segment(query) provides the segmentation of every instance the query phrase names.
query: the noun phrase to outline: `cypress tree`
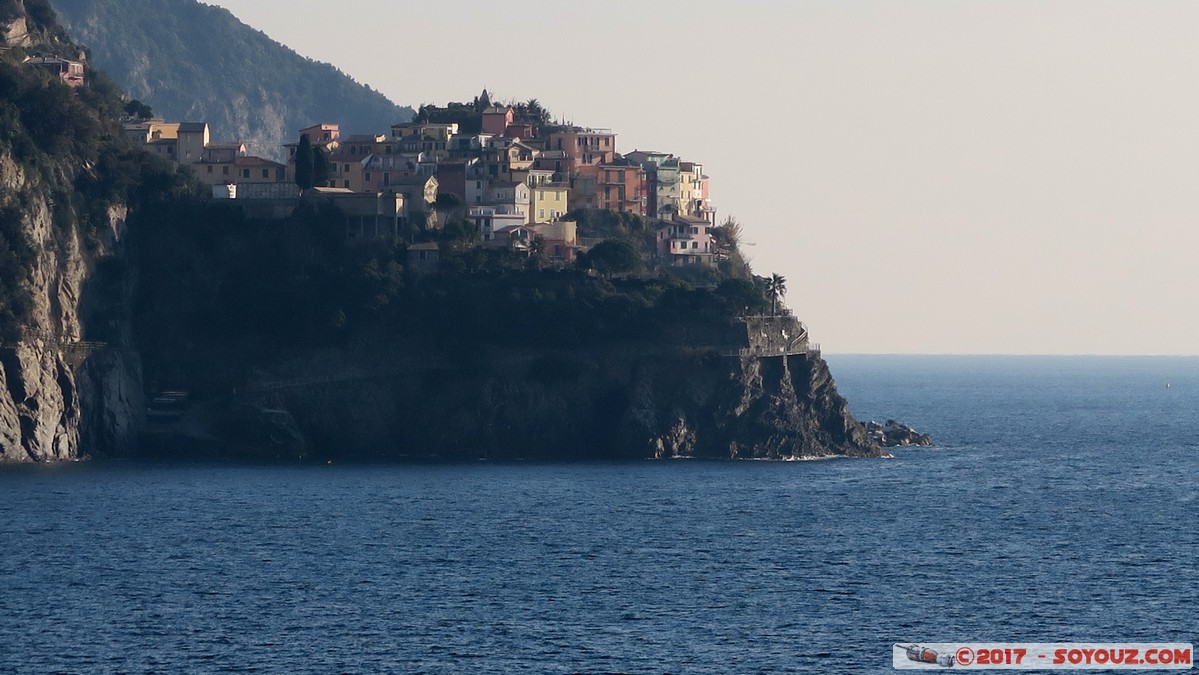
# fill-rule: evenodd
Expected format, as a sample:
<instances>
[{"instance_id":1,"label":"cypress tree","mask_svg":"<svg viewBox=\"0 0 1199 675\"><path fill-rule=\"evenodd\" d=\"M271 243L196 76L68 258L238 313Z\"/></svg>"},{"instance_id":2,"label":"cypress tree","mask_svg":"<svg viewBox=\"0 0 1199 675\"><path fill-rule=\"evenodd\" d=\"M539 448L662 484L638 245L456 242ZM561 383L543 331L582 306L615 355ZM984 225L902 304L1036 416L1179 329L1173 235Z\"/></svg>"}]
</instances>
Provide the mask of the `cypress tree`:
<instances>
[{"instance_id":1,"label":"cypress tree","mask_svg":"<svg viewBox=\"0 0 1199 675\"><path fill-rule=\"evenodd\" d=\"M316 186L327 186L330 178L330 165L326 155L322 148L318 146L313 148L312 177L313 184Z\"/></svg>"},{"instance_id":2,"label":"cypress tree","mask_svg":"<svg viewBox=\"0 0 1199 675\"><path fill-rule=\"evenodd\" d=\"M314 157L311 142L307 134L303 134L301 138L296 154L296 165L295 182L301 190L310 189L314 184Z\"/></svg>"}]
</instances>

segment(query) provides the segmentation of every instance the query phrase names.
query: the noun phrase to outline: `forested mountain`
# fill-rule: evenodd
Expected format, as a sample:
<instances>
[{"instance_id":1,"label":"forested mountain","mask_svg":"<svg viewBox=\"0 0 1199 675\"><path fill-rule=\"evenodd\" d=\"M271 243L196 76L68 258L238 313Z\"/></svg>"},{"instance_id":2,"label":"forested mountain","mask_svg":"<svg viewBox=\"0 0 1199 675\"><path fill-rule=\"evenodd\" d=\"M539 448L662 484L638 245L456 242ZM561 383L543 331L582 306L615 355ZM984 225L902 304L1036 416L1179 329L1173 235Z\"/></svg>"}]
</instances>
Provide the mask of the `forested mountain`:
<instances>
[{"instance_id":1,"label":"forested mountain","mask_svg":"<svg viewBox=\"0 0 1199 675\"><path fill-rule=\"evenodd\" d=\"M158 115L173 121L208 121L215 141L245 141L256 154L278 157L281 143L293 140L297 130L314 123L339 122L346 133L383 132L392 124L409 120L415 111L398 105L330 65L308 59L238 20L227 10L192 0L50 0L60 19L75 41L90 49L92 64L106 71L129 95L150 105Z\"/></svg>"}]
</instances>

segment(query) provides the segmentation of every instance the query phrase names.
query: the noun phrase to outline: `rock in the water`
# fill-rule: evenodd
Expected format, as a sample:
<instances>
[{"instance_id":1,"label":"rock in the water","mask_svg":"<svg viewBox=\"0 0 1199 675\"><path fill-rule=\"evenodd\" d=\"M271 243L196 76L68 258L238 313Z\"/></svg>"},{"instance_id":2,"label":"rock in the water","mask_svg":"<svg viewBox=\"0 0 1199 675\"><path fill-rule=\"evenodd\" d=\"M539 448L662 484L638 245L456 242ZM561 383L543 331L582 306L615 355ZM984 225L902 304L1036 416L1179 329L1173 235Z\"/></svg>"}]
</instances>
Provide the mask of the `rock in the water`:
<instances>
[{"instance_id":1,"label":"rock in the water","mask_svg":"<svg viewBox=\"0 0 1199 675\"><path fill-rule=\"evenodd\" d=\"M928 435L920 432L911 427L893 420L888 420L882 424L872 420L866 424L867 432L884 447L916 446L927 447L934 445L932 438Z\"/></svg>"}]
</instances>

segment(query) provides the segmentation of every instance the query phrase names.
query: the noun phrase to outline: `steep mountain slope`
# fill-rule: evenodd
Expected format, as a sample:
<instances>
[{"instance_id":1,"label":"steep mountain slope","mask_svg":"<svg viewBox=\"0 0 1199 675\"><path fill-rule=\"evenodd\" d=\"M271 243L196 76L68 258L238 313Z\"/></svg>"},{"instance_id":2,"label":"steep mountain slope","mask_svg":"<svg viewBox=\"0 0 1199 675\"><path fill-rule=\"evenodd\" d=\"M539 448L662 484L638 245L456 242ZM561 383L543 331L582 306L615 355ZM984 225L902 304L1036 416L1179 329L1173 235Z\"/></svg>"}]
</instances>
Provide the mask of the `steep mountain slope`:
<instances>
[{"instance_id":1,"label":"steep mountain slope","mask_svg":"<svg viewBox=\"0 0 1199 675\"><path fill-rule=\"evenodd\" d=\"M157 114L173 121L209 121L216 141L244 140L254 153L278 157L281 143L293 140L297 130L314 123L337 122L348 133L378 132L411 118L413 110L396 104L330 65L307 59L245 24L224 9L189 0L51 0L61 22L76 41L90 49L92 63L110 74L132 97L151 105Z\"/></svg>"},{"instance_id":2,"label":"steep mountain slope","mask_svg":"<svg viewBox=\"0 0 1199 675\"><path fill-rule=\"evenodd\" d=\"M127 318L133 278L124 265L126 217L139 182L153 174L169 179L167 168L144 163L148 157L129 146L114 119L124 110L120 92L103 76L92 72L89 86L73 90L43 69L21 63L25 51L75 56L79 49L66 40L44 0L5 0L0 6L0 150L0 462L64 460L83 456L132 454L143 413L140 360L132 348Z\"/></svg>"}]
</instances>

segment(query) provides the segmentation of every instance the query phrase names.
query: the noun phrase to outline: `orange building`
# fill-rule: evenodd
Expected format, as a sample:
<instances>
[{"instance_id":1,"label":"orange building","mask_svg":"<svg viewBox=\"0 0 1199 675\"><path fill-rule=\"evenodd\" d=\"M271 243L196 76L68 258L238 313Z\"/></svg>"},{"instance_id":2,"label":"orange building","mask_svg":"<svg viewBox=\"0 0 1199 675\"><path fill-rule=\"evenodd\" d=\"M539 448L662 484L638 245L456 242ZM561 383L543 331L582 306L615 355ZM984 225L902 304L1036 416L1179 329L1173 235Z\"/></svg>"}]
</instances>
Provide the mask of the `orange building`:
<instances>
[{"instance_id":1,"label":"orange building","mask_svg":"<svg viewBox=\"0 0 1199 675\"><path fill-rule=\"evenodd\" d=\"M646 202L644 193L645 173L641 167L630 165L601 165L598 169L598 182L596 192L598 208L644 216L646 212Z\"/></svg>"}]
</instances>

